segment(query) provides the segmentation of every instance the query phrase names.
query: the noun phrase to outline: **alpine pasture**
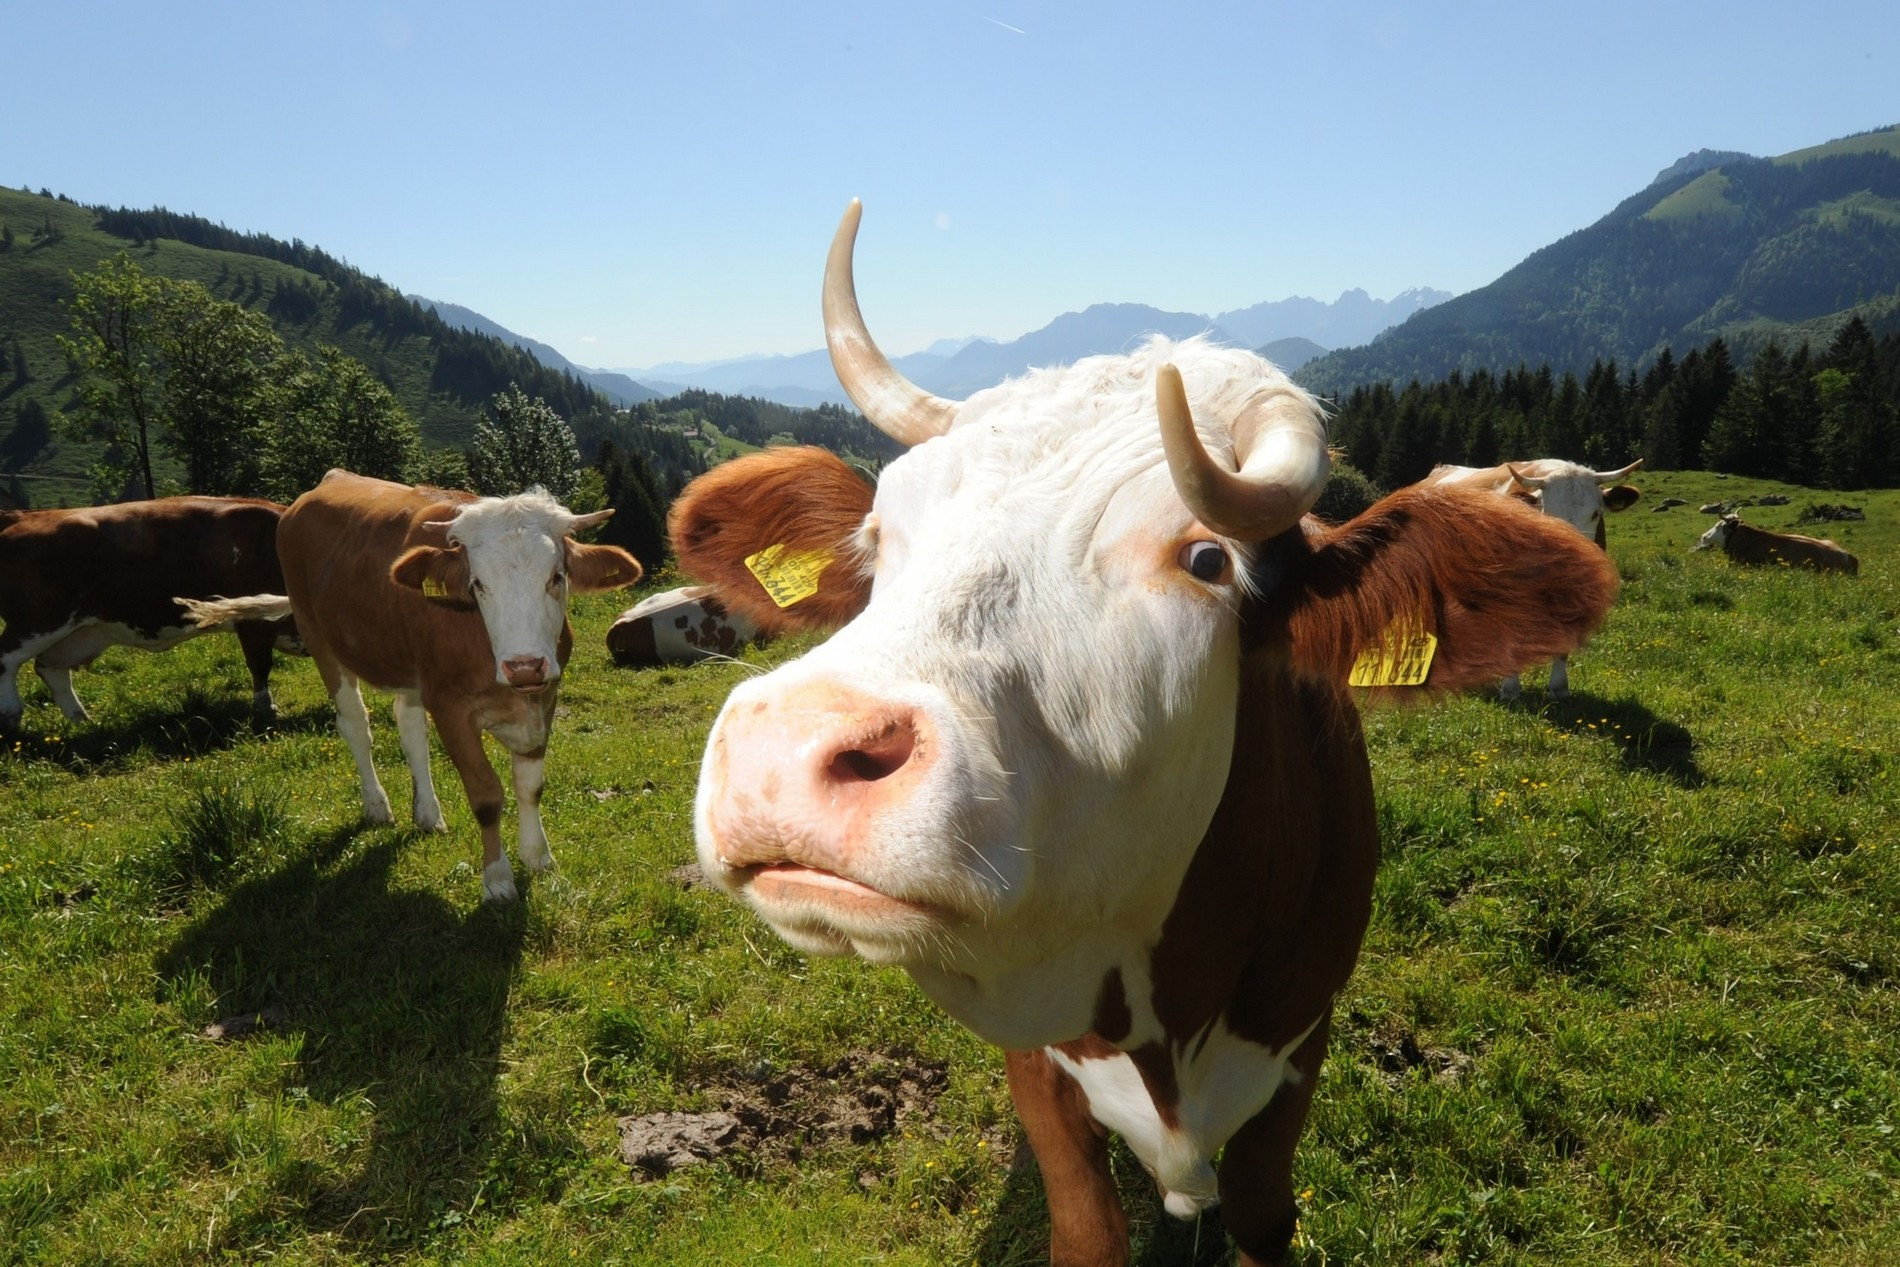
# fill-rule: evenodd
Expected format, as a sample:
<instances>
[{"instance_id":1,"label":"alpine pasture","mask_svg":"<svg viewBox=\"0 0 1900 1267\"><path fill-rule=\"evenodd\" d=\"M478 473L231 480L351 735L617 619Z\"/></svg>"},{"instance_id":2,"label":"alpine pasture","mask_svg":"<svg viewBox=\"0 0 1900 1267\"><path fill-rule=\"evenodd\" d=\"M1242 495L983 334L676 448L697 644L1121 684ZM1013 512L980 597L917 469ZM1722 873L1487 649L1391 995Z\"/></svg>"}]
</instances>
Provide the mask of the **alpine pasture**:
<instances>
[{"instance_id":1,"label":"alpine pasture","mask_svg":"<svg viewBox=\"0 0 1900 1267\"><path fill-rule=\"evenodd\" d=\"M797 653L795 642L688 669L614 669L603 636L628 595L575 599L576 646L551 747L543 810L559 867L510 906L482 905L475 824L454 800L447 834L359 826L353 771L310 663L279 663L277 728L254 734L236 640L204 638L162 655L112 651L79 679L95 720L71 730L30 677L23 739L0 759L0 1263L1041 1263L1047 1250L1039 1183L1010 1111L1000 1057L935 1011L898 971L795 954L738 905L692 884L691 804L701 744L716 707L740 676ZM1535 670L1516 708L1487 693L1368 714L1385 842L1373 928L1344 998L1300 1162L1299 1262L1880 1264L1900 1260L1900 510L1900 491L1835 494L1689 472L1640 473L1643 500L1609 526L1625 590L1605 629L1572 664L1572 699L1549 701ZM1866 521L1808 526L1861 556L1859 578L1741 567L1688 549L1711 521L1697 505L1777 492L1790 504L1742 509L1749 522L1786 530L1809 502L1861 505ZM738 1145L698 1164L655 1174L621 1160L619 1119L733 1107ZM1120 1155L1139 1262L1213 1261L1223 1239L1161 1217L1146 1175ZM371 697L379 767L407 814L387 697Z\"/></svg>"}]
</instances>

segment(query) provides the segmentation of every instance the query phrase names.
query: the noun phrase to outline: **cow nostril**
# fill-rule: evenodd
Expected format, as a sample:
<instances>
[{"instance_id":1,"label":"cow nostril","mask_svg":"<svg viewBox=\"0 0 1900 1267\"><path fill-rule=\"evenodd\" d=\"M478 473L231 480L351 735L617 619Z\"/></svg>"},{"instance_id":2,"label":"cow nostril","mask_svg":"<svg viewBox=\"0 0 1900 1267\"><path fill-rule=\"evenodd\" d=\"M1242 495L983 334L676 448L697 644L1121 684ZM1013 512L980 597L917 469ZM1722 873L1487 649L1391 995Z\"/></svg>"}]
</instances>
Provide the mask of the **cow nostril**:
<instances>
[{"instance_id":1,"label":"cow nostril","mask_svg":"<svg viewBox=\"0 0 1900 1267\"><path fill-rule=\"evenodd\" d=\"M909 725L900 724L880 735L835 755L828 766L827 775L833 783L874 782L886 778L900 770L910 761L917 747L915 732Z\"/></svg>"}]
</instances>

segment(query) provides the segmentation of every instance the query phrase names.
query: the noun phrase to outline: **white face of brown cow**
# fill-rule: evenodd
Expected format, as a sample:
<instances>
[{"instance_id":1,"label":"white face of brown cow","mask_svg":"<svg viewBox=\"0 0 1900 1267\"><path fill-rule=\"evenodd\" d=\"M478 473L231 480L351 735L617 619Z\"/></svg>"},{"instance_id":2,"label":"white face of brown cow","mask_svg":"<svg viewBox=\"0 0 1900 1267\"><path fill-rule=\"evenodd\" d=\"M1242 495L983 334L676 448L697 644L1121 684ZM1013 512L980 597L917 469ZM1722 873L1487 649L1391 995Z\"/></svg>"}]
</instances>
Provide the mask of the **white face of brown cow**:
<instances>
[{"instance_id":1,"label":"white face of brown cow","mask_svg":"<svg viewBox=\"0 0 1900 1267\"><path fill-rule=\"evenodd\" d=\"M1709 529L1700 536L1694 550L1704 550L1724 548L1739 518L1732 515L1724 515Z\"/></svg>"},{"instance_id":2,"label":"white face of brown cow","mask_svg":"<svg viewBox=\"0 0 1900 1267\"><path fill-rule=\"evenodd\" d=\"M1238 671L1236 547L1197 522L1172 487L1154 408L1154 370L1170 358L1182 369L1198 413L1212 418L1262 380L1285 381L1256 357L1201 344L1156 342L1139 353L1039 373L972 398L949 433L921 444L885 470L859 540L876 575L867 608L818 649L732 693L709 738L695 817L703 870L746 899L787 939L804 950L902 963L920 973L999 975L1100 935L1157 925L1220 798L1232 743ZM1210 429L1210 448L1230 442Z\"/></svg>"},{"instance_id":3,"label":"white face of brown cow","mask_svg":"<svg viewBox=\"0 0 1900 1267\"><path fill-rule=\"evenodd\" d=\"M1603 545L1605 537L1605 510L1623 510L1635 500L1635 490L1626 487L1613 489L1606 495L1605 487L1627 476L1640 465L1639 461L1617 471L1597 472L1588 467L1565 461L1548 459L1510 465L1517 476L1514 482L1519 488L1533 492L1541 510L1569 524L1585 536Z\"/></svg>"}]
</instances>

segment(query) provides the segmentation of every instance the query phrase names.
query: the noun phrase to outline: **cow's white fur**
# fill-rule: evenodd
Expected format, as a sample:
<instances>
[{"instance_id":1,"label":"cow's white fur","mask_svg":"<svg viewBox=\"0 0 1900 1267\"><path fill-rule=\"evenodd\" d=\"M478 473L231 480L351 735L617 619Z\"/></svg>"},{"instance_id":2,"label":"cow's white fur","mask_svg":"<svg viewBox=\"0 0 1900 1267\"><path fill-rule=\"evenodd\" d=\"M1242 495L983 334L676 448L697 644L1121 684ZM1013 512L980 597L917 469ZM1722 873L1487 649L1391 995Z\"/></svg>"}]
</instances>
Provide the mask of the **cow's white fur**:
<instances>
[{"instance_id":1,"label":"cow's white fur","mask_svg":"<svg viewBox=\"0 0 1900 1267\"><path fill-rule=\"evenodd\" d=\"M710 877L731 882L711 815L721 789L712 753L727 717L805 684L827 683L922 710L937 736L937 758L910 797L881 815L854 861L852 877L879 891L962 913L953 928L817 918L749 896L788 941L806 950L902 963L940 1004L983 1037L1012 1048L1069 1040L1087 1030L1099 985L1110 968L1121 970L1139 1030L1158 1027L1147 1004L1146 957L1223 791L1233 741L1239 660L1235 584L1197 582L1178 563L1183 544L1210 539L1172 489L1154 407L1154 372L1169 361L1179 367L1210 452L1232 451L1225 425L1258 390L1287 380L1261 358L1204 341L1154 339L1132 354L1037 371L969 398L949 433L917 446L884 470L873 508L876 569L871 601L860 616L804 658L736 688L716 724L696 809L700 859Z\"/></svg>"},{"instance_id":2,"label":"cow's white fur","mask_svg":"<svg viewBox=\"0 0 1900 1267\"><path fill-rule=\"evenodd\" d=\"M463 507L448 524L447 539L465 549L472 590L496 658L496 682L510 685L505 665L512 657L542 658L548 683L558 681L561 671L555 648L566 618L565 539L577 518L539 487L509 498L485 498Z\"/></svg>"},{"instance_id":3,"label":"cow's white fur","mask_svg":"<svg viewBox=\"0 0 1900 1267\"><path fill-rule=\"evenodd\" d=\"M60 627L25 642L9 654L0 657L0 718L6 719L10 727L17 724L24 708L18 685L19 670L30 659L56 705L69 721L84 721L90 717L71 685L70 669L88 663L112 645L154 651L162 651L203 632L194 625L186 624L145 632L121 623L76 617ZM266 690L260 699L267 704L270 697Z\"/></svg>"}]
</instances>

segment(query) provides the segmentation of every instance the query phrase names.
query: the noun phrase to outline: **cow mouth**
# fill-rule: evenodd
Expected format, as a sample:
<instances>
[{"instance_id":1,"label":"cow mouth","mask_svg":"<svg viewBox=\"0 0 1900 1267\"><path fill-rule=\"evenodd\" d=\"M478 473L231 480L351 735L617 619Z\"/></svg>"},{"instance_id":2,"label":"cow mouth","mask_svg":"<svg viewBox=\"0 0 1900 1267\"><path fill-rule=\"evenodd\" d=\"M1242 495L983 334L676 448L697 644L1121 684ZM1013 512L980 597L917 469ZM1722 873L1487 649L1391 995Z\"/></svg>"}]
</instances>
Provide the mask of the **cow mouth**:
<instances>
[{"instance_id":1,"label":"cow mouth","mask_svg":"<svg viewBox=\"0 0 1900 1267\"><path fill-rule=\"evenodd\" d=\"M779 861L735 868L729 875L734 888L746 894L768 919L806 925L819 923L847 936L901 935L919 930L923 924L940 927L956 921L954 916L943 908L910 899L896 897L834 872L787 861Z\"/></svg>"},{"instance_id":2,"label":"cow mouth","mask_svg":"<svg viewBox=\"0 0 1900 1267\"><path fill-rule=\"evenodd\" d=\"M554 683L544 681L543 682L524 684L511 684L511 688L517 695L534 696L546 692Z\"/></svg>"}]
</instances>

